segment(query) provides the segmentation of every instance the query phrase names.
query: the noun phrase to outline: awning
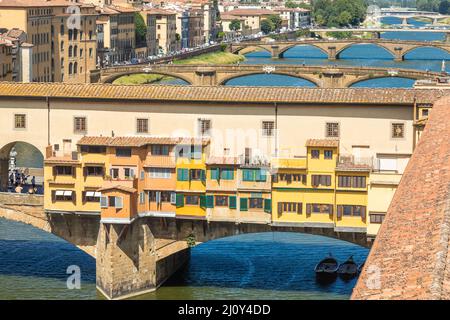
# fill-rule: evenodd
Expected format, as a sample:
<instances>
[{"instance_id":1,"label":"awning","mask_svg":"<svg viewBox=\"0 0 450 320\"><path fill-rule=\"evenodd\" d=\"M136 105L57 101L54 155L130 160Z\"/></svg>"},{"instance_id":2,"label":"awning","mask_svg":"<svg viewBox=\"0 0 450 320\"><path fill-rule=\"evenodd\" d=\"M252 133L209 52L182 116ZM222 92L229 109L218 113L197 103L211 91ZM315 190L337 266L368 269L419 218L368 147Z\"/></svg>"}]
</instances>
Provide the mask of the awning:
<instances>
[{"instance_id":1,"label":"awning","mask_svg":"<svg viewBox=\"0 0 450 320\"><path fill-rule=\"evenodd\" d=\"M62 195L67 196L72 196L72 192L74 191L66 191L68 190L64 191L64 194Z\"/></svg>"},{"instance_id":2,"label":"awning","mask_svg":"<svg viewBox=\"0 0 450 320\"><path fill-rule=\"evenodd\" d=\"M95 192L94 195L96 197L101 197L101 192Z\"/></svg>"},{"instance_id":3,"label":"awning","mask_svg":"<svg viewBox=\"0 0 450 320\"><path fill-rule=\"evenodd\" d=\"M64 191L62 190L57 190L55 194L57 196L63 196L64 195Z\"/></svg>"},{"instance_id":4,"label":"awning","mask_svg":"<svg viewBox=\"0 0 450 320\"><path fill-rule=\"evenodd\" d=\"M95 192L91 191L87 191L89 192L86 192L86 197L94 197L95 196Z\"/></svg>"}]
</instances>

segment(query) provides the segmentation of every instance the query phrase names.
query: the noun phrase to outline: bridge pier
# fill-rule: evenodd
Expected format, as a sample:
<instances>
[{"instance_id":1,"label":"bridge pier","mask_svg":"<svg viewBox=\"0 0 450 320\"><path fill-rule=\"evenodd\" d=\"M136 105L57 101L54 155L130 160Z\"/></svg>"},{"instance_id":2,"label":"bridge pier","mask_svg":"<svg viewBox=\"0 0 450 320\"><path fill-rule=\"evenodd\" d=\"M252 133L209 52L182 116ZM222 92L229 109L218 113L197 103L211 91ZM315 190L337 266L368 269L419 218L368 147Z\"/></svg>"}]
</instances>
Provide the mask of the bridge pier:
<instances>
[{"instance_id":1,"label":"bridge pier","mask_svg":"<svg viewBox=\"0 0 450 320\"><path fill-rule=\"evenodd\" d=\"M402 47L395 47L394 50L394 61L399 62L403 61L404 60L403 49Z\"/></svg>"},{"instance_id":2,"label":"bridge pier","mask_svg":"<svg viewBox=\"0 0 450 320\"><path fill-rule=\"evenodd\" d=\"M328 49L328 60L335 60L337 59L336 48L335 46L329 46Z\"/></svg>"},{"instance_id":3,"label":"bridge pier","mask_svg":"<svg viewBox=\"0 0 450 320\"><path fill-rule=\"evenodd\" d=\"M274 59L279 59L281 57L280 50L279 46L277 45L272 45L271 48L271 58Z\"/></svg>"},{"instance_id":4,"label":"bridge pier","mask_svg":"<svg viewBox=\"0 0 450 320\"><path fill-rule=\"evenodd\" d=\"M157 239L144 219L138 219L129 225L121 224L107 224L101 223L97 241L96 264L96 284L99 291L109 299L122 299L143 294L154 291L189 259L190 249L180 245L180 243L169 240ZM168 245L162 250L160 242L179 245L172 248ZM166 253L161 255L162 251Z\"/></svg>"},{"instance_id":5,"label":"bridge pier","mask_svg":"<svg viewBox=\"0 0 450 320\"><path fill-rule=\"evenodd\" d=\"M218 85L217 84L216 70L213 68L200 68L202 69L197 69L195 72L195 79L193 85L212 86Z\"/></svg>"},{"instance_id":6,"label":"bridge pier","mask_svg":"<svg viewBox=\"0 0 450 320\"><path fill-rule=\"evenodd\" d=\"M8 176L9 162L8 164L9 159L7 158L0 158L0 191L6 191L8 186Z\"/></svg>"},{"instance_id":7,"label":"bridge pier","mask_svg":"<svg viewBox=\"0 0 450 320\"><path fill-rule=\"evenodd\" d=\"M402 25L408 25L408 18L407 17L403 17L402 20Z\"/></svg>"},{"instance_id":8,"label":"bridge pier","mask_svg":"<svg viewBox=\"0 0 450 320\"><path fill-rule=\"evenodd\" d=\"M446 32L445 35L445 42L450 42L450 33Z\"/></svg>"}]
</instances>

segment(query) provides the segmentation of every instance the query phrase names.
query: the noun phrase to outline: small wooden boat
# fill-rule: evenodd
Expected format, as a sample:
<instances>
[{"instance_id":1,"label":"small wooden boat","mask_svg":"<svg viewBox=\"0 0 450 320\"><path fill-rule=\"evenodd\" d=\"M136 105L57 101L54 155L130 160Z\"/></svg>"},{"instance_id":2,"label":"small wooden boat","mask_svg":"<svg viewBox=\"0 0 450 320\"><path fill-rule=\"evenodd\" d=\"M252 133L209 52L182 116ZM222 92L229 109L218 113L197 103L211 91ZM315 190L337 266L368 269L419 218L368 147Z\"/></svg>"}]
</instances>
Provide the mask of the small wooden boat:
<instances>
[{"instance_id":1,"label":"small wooden boat","mask_svg":"<svg viewBox=\"0 0 450 320\"><path fill-rule=\"evenodd\" d=\"M338 275L345 279L351 279L355 277L357 275L358 271L358 265L354 262L353 257L354 256L350 256L344 263L340 264L337 271Z\"/></svg>"},{"instance_id":2,"label":"small wooden boat","mask_svg":"<svg viewBox=\"0 0 450 320\"><path fill-rule=\"evenodd\" d=\"M332 280L336 278L339 265L338 261L330 254L330 255L322 260L316 265L314 270L316 274L316 277L320 280Z\"/></svg>"}]
</instances>

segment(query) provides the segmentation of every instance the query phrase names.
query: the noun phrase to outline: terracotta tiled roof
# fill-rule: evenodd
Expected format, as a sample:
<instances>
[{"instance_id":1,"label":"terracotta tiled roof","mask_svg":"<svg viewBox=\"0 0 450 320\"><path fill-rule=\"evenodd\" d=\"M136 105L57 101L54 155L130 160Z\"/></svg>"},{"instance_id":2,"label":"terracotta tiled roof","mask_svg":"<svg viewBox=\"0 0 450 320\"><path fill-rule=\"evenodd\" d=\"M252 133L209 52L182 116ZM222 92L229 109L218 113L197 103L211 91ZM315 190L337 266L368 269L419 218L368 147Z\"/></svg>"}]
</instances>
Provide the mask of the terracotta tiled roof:
<instances>
[{"instance_id":1,"label":"terracotta tiled roof","mask_svg":"<svg viewBox=\"0 0 450 320\"><path fill-rule=\"evenodd\" d=\"M338 89L316 88L272 87L244 87L222 86L185 86L163 85L142 86L136 85L89 84L43 83L31 83L1 82L0 87L0 97L20 97L59 98L67 100L71 98L84 99L136 100L145 101L175 101L242 102L271 104L275 102L282 103L323 103L378 104L411 105L415 102L420 103L432 103L439 98L448 94L448 90L418 89L379 89L345 88Z\"/></svg>"},{"instance_id":2,"label":"terracotta tiled roof","mask_svg":"<svg viewBox=\"0 0 450 320\"><path fill-rule=\"evenodd\" d=\"M70 157L50 157L46 159L45 160L44 162L48 164L77 164L81 163L77 160L74 160Z\"/></svg>"},{"instance_id":3,"label":"terracotta tiled roof","mask_svg":"<svg viewBox=\"0 0 450 320\"><path fill-rule=\"evenodd\" d=\"M246 16L252 16L267 15L276 14L274 11L266 9L236 9L226 12L231 15Z\"/></svg>"},{"instance_id":4,"label":"terracotta tiled roof","mask_svg":"<svg viewBox=\"0 0 450 320\"><path fill-rule=\"evenodd\" d=\"M19 38L21 36L25 33L24 31L17 28L13 28L9 30L6 34L8 37L15 38Z\"/></svg>"},{"instance_id":5,"label":"terracotta tiled roof","mask_svg":"<svg viewBox=\"0 0 450 320\"><path fill-rule=\"evenodd\" d=\"M308 139L306 142L306 147L339 147L339 140L335 139Z\"/></svg>"},{"instance_id":6,"label":"terracotta tiled roof","mask_svg":"<svg viewBox=\"0 0 450 320\"><path fill-rule=\"evenodd\" d=\"M175 15L176 13L176 12L169 10L157 8L151 8L153 9L148 9L143 11L143 13L151 14L166 15Z\"/></svg>"},{"instance_id":7,"label":"terracotta tiled roof","mask_svg":"<svg viewBox=\"0 0 450 320\"><path fill-rule=\"evenodd\" d=\"M102 188L98 189L99 192L111 190L120 190L129 193L135 193L137 190L135 188L131 188L126 186L120 185L111 185L113 186L109 186Z\"/></svg>"},{"instance_id":8,"label":"terracotta tiled roof","mask_svg":"<svg viewBox=\"0 0 450 320\"><path fill-rule=\"evenodd\" d=\"M3 0L1 1L0 2L0 7L45 7L56 6L60 6L81 5L78 3L76 3L64 0L53 0L49 1L45 0Z\"/></svg>"},{"instance_id":9,"label":"terracotta tiled roof","mask_svg":"<svg viewBox=\"0 0 450 320\"><path fill-rule=\"evenodd\" d=\"M366 262L362 273L353 292L352 299L376 299L450 300L450 248L449 244L450 234L450 138L450 98L446 97L435 103L426 126L402 177Z\"/></svg>"},{"instance_id":10,"label":"terracotta tiled roof","mask_svg":"<svg viewBox=\"0 0 450 320\"><path fill-rule=\"evenodd\" d=\"M115 137L93 136L85 136L78 141L78 145L108 146L117 147L140 147L151 144L163 144L167 145L186 144L200 144L205 145L209 143L208 139L181 138L175 137L140 137L136 136L122 137Z\"/></svg>"},{"instance_id":11,"label":"terracotta tiled roof","mask_svg":"<svg viewBox=\"0 0 450 320\"><path fill-rule=\"evenodd\" d=\"M167 168L173 168L176 166L175 159L174 157L167 156L163 156L153 155L147 157L143 167Z\"/></svg>"},{"instance_id":12,"label":"terracotta tiled roof","mask_svg":"<svg viewBox=\"0 0 450 320\"><path fill-rule=\"evenodd\" d=\"M229 157L225 156L221 157L216 156L212 156L207 159L206 164L226 165L240 165L240 158L238 157Z\"/></svg>"}]
</instances>

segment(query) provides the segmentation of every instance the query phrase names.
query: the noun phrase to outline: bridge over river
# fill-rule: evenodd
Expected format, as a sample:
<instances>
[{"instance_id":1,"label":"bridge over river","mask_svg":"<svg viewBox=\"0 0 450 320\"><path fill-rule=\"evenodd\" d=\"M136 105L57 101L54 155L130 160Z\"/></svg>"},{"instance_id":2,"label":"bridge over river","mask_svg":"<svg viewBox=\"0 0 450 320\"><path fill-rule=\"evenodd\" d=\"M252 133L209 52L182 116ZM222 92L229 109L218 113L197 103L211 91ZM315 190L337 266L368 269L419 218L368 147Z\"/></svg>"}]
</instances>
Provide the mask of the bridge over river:
<instances>
[{"instance_id":1,"label":"bridge over river","mask_svg":"<svg viewBox=\"0 0 450 320\"><path fill-rule=\"evenodd\" d=\"M307 80L314 84L315 86L323 88L342 88L349 87L356 83L370 79L390 77L396 77L412 79L416 80L421 79L433 79L442 74L435 72L431 72L409 69L393 69L369 67L341 67L284 65L280 64L274 65L172 65L163 64L165 65L151 65L147 66L137 65L114 67L103 69L95 74L91 81L95 82L110 83L119 78L126 75L146 73L164 75L181 79L192 85L225 85L229 80L240 77L257 74L277 74L300 78Z\"/></svg>"},{"instance_id":2,"label":"bridge over river","mask_svg":"<svg viewBox=\"0 0 450 320\"><path fill-rule=\"evenodd\" d=\"M334 60L338 59L341 52L354 45L367 44L372 44L380 47L391 53L395 61L403 61L406 54L418 48L431 47L441 49L449 53L450 53L450 43L438 41L433 42L392 40L382 39L343 39L341 40L307 40L285 41L261 42L262 41L234 43L230 44L229 49L231 53L239 53L242 49L252 47L259 48L268 52L271 54L272 58L279 58L283 57L283 53L296 46L303 45L307 45L315 47L319 49L326 54L329 60ZM336 30L330 29L333 31L339 31L341 30Z\"/></svg>"}]
</instances>

